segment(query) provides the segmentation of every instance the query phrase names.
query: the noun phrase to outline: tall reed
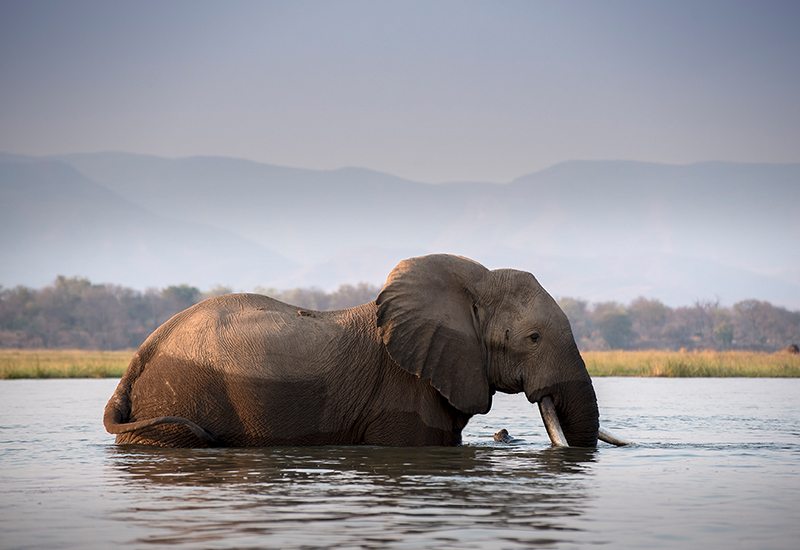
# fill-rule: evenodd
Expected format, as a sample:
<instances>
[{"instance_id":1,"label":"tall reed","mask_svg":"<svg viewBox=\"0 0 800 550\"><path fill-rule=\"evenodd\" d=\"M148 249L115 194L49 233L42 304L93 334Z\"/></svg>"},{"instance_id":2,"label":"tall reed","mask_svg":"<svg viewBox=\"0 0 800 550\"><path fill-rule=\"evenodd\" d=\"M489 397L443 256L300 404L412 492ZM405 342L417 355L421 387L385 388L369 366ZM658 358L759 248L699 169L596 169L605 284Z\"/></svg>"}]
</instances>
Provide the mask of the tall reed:
<instances>
[{"instance_id":1,"label":"tall reed","mask_svg":"<svg viewBox=\"0 0 800 550\"><path fill-rule=\"evenodd\" d=\"M773 353L765 353L741 351L729 351L721 352L713 351L679 352L655 350L651 351L610 351L586 352L582 354L590 374L594 376L686 377L800 377L800 355L791 355L785 352Z\"/></svg>"},{"instance_id":2,"label":"tall reed","mask_svg":"<svg viewBox=\"0 0 800 550\"><path fill-rule=\"evenodd\" d=\"M120 377L124 372L134 353L132 350L114 351L68 350L18 350L0 349L0 379L39 378L93 378Z\"/></svg>"},{"instance_id":3,"label":"tall reed","mask_svg":"<svg viewBox=\"0 0 800 550\"><path fill-rule=\"evenodd\" d=\"M602 351L582 353L591 376L679 377L800 377L800 355L792 355L785 353L764 353L737 351L720 352L710 351L686 352L658 351ZM134 350L112 351L68 350L16 350L0 349L0 379L33 378L88 378L121 377L133 355Z\"/></svg>"}]
</instances>

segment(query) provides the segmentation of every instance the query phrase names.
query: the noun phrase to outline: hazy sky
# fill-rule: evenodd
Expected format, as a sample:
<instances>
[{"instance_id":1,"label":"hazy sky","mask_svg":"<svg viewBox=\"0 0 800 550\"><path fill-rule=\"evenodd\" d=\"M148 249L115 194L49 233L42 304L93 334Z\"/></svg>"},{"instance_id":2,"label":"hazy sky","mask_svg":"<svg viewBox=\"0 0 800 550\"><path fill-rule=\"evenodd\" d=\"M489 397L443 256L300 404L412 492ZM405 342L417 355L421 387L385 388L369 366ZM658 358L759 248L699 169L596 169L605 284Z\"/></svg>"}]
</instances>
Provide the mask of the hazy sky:
<instances>
[{"instance_id":1,"label":"hazy sky","mask_svg":"<svg viewBox=\"0 0 800 550\"><path fill-rule=\"evenodd\" d=\"M474 180L502 182L569 159L619 159L679 163L712 160L759 162L800 162L800 2L740 1L437 2L161 2L0 1L0 151L38 155L113 150L165 156L220 155L290 166L327 169L358 165L425 182Z\"/></svg>"}]
</instances>

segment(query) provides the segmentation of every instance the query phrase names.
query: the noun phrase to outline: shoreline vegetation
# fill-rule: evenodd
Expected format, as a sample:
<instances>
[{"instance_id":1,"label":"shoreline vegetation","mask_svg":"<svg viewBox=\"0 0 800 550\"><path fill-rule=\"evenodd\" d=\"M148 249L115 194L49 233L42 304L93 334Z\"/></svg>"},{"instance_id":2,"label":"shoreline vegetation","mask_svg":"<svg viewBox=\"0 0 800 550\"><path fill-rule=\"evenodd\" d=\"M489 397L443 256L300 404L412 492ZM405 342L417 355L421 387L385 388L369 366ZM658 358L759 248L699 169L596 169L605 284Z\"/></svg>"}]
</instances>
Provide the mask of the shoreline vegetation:
<instances>
[{"instance_id":1,"label":"shoreline vegetation","mask_svg":"<svg viewBox=\"0 0 800 550\"><path fill-rule=\"evenodd\" d=\"M590 375L594 377L618 376L641 377L749 377L800 378L800 355L783 352L769 353L745 351L622 351L588 351L582 353ZM120 378L136 350L105 351L83 350L52 350L48 349L32 350L0 349L0 379L87 378Z\"/></svg>"},{"instance_id":2,"label":"shoreline vegetation","mask_svg":"<svg viewBox=\"0 0 800 550\"><path fill-rule=\"evenodd\" d=\"M800 377L800 355L782 351L771 353L747 351L716 351L712 350L672 351L655 350L645 351L632 351L614 350L612 351L594 351L582 353L589 373L592 377L615 376L687 378L694 377L743 377L796 378Z\"/></svg>"},{"instance_id":3,"label":"shoreline vegetation","mask_svg":"<svg viewBox=\"0 0 800 550\"><path fill-rule=\"evenodd\" d=\"M40 349L34 350L0 349L0 379L32 379L55 378L117 378L122 376L135 352L134 350L115 350L117 351Z\"/></svg>"},{"instance_id":4,"label":"shoreline vegetation","mask_svg":"<svg viewBox=\"0 0 800 550\"><path fill-rule=\"evenodd\" d=\"M67 349L112 350L137 349L151 333L174 315L204 299L233 292L231 288L218 286L206 292L186 284L142 291L109 284L93 284L87 279L59 275L52 285L35 290L23 286L7 289L0 286L0 349ZM747 299L727 307L717 301L697 300L692 306L670 307L657 300L640 297L625 305L614 301L592 303L580 299L560 297L557 302L569 319L575 341L582 351L623 350L697 350L776 352L793 343L800 343L800 313L754 299ZM256 287L254 291L298 307L318 311L336 310L357 306L376 299L381 288L365 283L355 285L343 284L336 290L327 292L316 288L298 288L283 291Z\"/></svg>"}]
</instances>

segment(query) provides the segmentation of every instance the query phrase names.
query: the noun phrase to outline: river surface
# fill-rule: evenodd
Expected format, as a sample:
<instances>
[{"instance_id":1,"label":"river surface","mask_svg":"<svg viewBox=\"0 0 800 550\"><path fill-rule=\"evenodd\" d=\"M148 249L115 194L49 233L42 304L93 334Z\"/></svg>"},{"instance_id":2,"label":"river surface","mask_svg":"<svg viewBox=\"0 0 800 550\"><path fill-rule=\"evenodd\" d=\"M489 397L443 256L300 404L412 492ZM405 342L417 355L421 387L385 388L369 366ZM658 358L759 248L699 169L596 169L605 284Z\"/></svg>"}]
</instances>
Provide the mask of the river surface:
<instances>
[{"instance_id":1,"label":"river surface","mask_svg":"<svg viewBox=\"0 0 800 550\"><path fill-rule=\"evenodd\" d=\"M474 417L464 432L464 445L456 448L341 447L177 450L116 446L101 424L102 411L118 380L0 380L0 548L285 548L591 548L799 548L800 544L800 379L678 379L600 378L594 380L604 427L637 444L619 449L602 443L596 450L551 449L537 409L521 396L496 395L491 413ZM496 444L491 435L503 427L523 442Z\"/></svg>"}]
</instances>

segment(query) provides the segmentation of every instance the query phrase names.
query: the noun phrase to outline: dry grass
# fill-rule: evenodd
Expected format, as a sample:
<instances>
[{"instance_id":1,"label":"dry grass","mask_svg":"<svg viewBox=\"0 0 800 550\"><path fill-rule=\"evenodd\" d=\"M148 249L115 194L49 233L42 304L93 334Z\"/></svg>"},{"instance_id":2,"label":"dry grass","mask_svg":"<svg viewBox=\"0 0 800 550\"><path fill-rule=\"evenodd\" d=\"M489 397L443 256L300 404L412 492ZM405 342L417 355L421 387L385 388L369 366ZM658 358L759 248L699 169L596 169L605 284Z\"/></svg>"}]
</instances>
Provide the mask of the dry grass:
<instances>
[{"instance_id":1,"label":"dry grass","mask_svg":"<svg viewBox=\"0 0 800 550\"><path fill-rule=\"evenodd\" d=\"M605 351L582 353L591 376L677 377L764 377L793 378L800 377L800 355L791 355L785 352L769 353L738 351L719 352L715 351L680 352L664 351Z\"/></svg>"},{"instance_id":2,"label":"dry grass","mask_svg":"<svg viewBox=\"0 0 800 550\"><path fill-rule=\"evenodd\" d=\"M800 356L785 353L727 352L702 351L697 352L645 351L607 351L603 352L584 352L583 356L590 374L596 376L678 377L800 377ZM135 351L45 350L10 350L0 349L0 379L31 378L88 378L121 377Z\"/></svg>"},{"instance_id":3,"label":"dry grass","mask_svg":"<svg viewBox=\"0 0 800 550\"><path fill-rule=\"evenodd\" d=\"M0 349L0 379L37 378L94 378L121 377L134 354L133 350L115 351L68 350L16 350Z\"/></svg>"}]
</instances>

